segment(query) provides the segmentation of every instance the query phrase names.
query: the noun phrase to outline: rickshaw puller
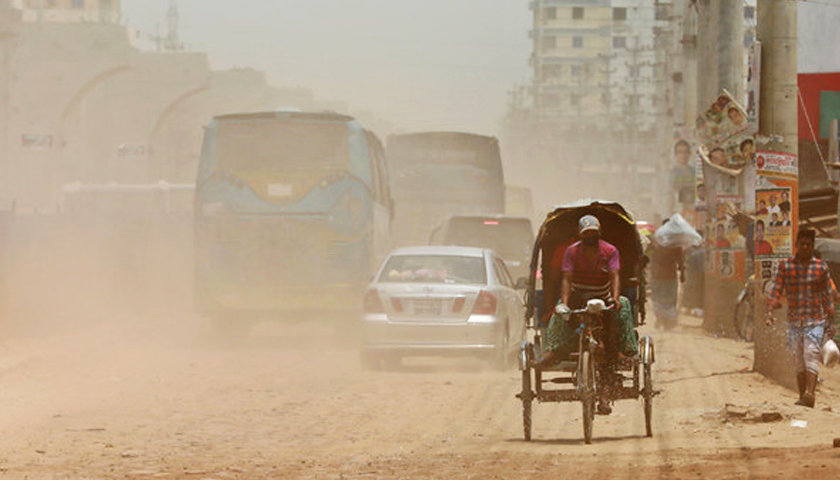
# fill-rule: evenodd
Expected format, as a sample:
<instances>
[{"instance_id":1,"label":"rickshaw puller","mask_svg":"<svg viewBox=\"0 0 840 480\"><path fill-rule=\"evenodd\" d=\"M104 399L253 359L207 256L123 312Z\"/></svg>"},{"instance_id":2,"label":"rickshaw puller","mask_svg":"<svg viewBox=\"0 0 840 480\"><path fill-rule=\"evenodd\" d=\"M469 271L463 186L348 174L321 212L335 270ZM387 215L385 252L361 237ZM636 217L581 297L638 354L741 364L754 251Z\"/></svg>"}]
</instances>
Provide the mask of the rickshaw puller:
<instances>
[{"instance_id":1,"label":"rickshaw puller","mask_svg":"<svg viewBox=\"0 0 840 480\"><path fill-rule=\"evenodd\" d=\"M605 352L604 360L599 364L599 375L605 379L614 379L618 355L618 340L620 328L618 322L622 308L629 308L629 301L626 307L622 306L619 275L620 266L619 253L616 247L609 243L600 239L600 223L595 216L585 215L579 221L580 241L572 245L566 250L563 260L563 276L561 290L561 302L572 309L582 308L589 299L600 299L615 306L613 310L605 312L602 338L604 342ZM559 341L551 341L558 336L567 337L570 329L565 325L557 325L561 321L553 314L549 327L547 350L541 360L534 364L538 367L548 366L556 362L562 354L560 346L568 339L564 338ZM610 402L615 381L607 381L598 400L598 414L611 414Z\"/></svg>"}]
</instances>

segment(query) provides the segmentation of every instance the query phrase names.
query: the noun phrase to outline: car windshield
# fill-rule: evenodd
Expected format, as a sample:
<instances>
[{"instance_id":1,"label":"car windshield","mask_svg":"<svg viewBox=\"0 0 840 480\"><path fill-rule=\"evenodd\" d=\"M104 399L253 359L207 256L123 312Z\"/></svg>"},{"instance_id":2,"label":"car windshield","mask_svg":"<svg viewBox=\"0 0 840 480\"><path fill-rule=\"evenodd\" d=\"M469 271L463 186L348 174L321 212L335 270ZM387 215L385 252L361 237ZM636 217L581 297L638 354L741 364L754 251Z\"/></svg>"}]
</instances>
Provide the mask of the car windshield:
<instances>
[{"instance_id":1,"label":"car windshield","mask_svg":"<svg viewBox=\"0 0 840 480\"><path fill-rule=\"evenodd\" d=\"M459 284L486 284L486 272L483 257L444 255L397 255L389 258L379 278L379 283L436 283Z\"/></svg>"}]
</instances>

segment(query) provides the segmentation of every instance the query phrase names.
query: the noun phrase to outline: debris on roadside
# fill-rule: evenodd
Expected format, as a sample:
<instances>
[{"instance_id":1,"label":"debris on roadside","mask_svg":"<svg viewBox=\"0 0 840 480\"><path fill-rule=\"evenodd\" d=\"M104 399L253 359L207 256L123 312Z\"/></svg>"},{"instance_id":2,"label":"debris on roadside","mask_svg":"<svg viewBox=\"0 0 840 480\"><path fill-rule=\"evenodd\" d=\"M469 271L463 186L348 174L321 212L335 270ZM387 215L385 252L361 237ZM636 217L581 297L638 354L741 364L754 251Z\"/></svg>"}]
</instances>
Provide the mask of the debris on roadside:
<instances>
[{"instance_id":1,"label":"debris on roadside","mask_svg":"<svg viewBox=\"0 0 840 480\"><path fill-rule=\"evenodd\" d=\"M792 419L790 423L790 426L796 428L807 428L808 424L809 423L805 420L800 420Z\"/></svg>"},{"instance_id":2,"label":"debris on roadside","mask_svg":"<svg viewBox=\"0 0 840 480\"><path fill-rule=\"evenodd\" d=\"M723 423L737 422L750 423L771 423L781 421L785 419L785 415L772 406L763 405L755 406L740 406L727 403L720 414Z\"/></svg>"}]
</instances>

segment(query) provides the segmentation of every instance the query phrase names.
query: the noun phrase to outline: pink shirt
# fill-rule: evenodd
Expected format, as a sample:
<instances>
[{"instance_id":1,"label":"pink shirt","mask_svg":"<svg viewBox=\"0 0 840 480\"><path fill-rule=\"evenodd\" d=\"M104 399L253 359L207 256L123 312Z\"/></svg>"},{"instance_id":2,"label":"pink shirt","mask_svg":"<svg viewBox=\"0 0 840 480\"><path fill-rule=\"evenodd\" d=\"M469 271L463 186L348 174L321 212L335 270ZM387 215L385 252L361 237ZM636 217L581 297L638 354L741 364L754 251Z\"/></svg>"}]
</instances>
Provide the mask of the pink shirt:
<instances>
[{"instance_id":1,"label":"pink shirt","mask_svg":"<svg viewBox=\"0 0 840 480\"><path fill-rule=\"evenodd\" d=\"M571 281L576 284L592 286L603 286L610 282L609 272L620 270L620 260L617 248L605 241L599 239L598 252L594 264L587 259L584 253L584 246L580 241L570 246L565 253L563 263L563 271L572 273Z\"/></svg>"}]
</instances>

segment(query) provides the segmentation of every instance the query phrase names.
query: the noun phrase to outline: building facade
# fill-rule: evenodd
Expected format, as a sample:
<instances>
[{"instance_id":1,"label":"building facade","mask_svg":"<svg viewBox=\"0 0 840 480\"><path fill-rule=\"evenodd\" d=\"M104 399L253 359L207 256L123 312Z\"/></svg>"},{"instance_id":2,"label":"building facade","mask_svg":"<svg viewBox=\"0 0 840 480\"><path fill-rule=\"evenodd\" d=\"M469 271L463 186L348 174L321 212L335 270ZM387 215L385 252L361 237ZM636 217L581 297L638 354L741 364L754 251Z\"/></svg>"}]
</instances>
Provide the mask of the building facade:
<instances>
[{"instance_id":1,"label":"building facade","mask_svg":"<svg viewBox=\"0 0 840 480\"><path fill-rule=\"evenodd\" d=\"M644 211L652 211L655 192L659 187L655 179L661 172L661 152L650 147L657 142L662 120L667 108L669 94L663 64L656 46L669 23L671 2L642 0L534 0L529 4L533 14L532 42L531 129L537 138L531 139L536 146L528 155L539 159L540 164L555 166L562 181L568 181L577 196L598 195L590 189L592 185L599 185L609 190L615 199L625 201Z\"/></svg>"},{"instance_id":2,"label":"building facade","mask_svg":"<svg viewBox=\"0 0 840 480\"><path fill-rule=\"evenodd\" d=\"M23 21L30 22L71 23L86 22L119 23L121 18L120 5L120 0L14 0L14 6L23 11Z\"/></svg>"},{"instance_id":3,"label":"building facade","mask_svg":"<svg viewBox=\"0 0 840 480\"><path fill-rule=\"evenodd\" d=\"M65 187L69 184L153 184L157 182L192 183L195 178L204 126L214 115L276 109L279 105L310 109L334 107L317 101L307 89L272 87L263 72L250 69L212 70L206 53L183 51L147 52L135 47L130 29L116 22L91 21L81 17L73 21L49 20L45 14L40 22L30 20L34 7L55 7L55 12L72 10L75 4L69 1L0 0L0 210L15 208L19 211L54 211L63 209ZM91 15L107 4L118 9L119 2L80 2Z\"/></svg>"}]
</instances>

